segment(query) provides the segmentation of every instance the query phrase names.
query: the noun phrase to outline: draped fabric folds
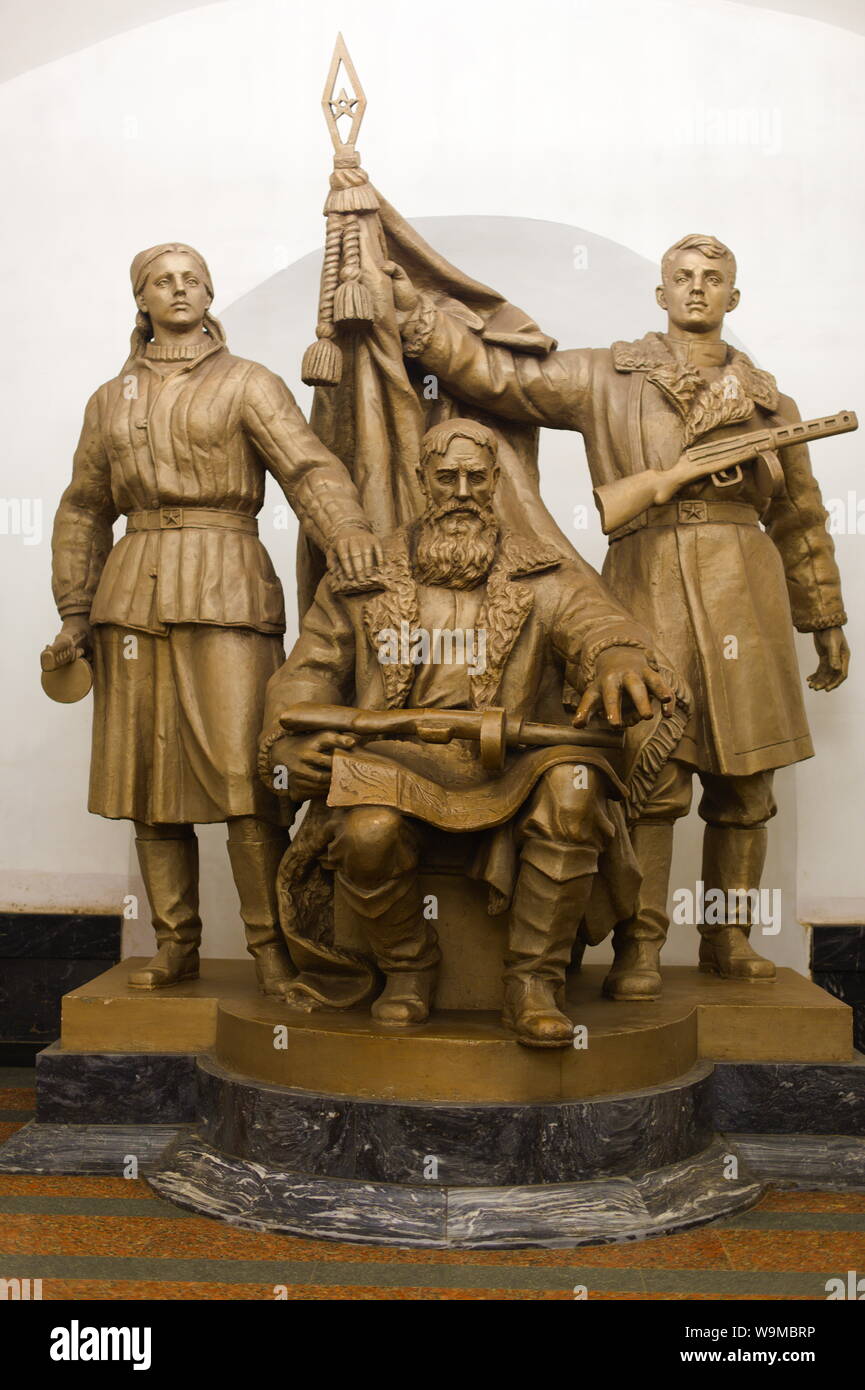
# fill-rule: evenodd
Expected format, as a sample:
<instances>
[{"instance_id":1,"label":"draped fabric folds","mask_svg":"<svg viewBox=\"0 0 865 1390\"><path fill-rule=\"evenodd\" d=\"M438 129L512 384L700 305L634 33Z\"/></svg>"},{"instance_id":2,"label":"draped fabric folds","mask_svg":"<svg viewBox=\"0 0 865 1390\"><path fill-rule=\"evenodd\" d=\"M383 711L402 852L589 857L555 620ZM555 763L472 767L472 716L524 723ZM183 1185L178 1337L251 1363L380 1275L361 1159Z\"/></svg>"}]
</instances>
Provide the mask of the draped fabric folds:
<instances>
[{"instance_id":1,"label":"draped fabric folds","mask_svg":"<svg viewBox=\"0 0 865 1390\"><path fill-rule=\"evenodd\" d=\"M378 534L388 534L409 522L423 507L416 476L420 439L429 426L455 415L482 420L497 432L501 472L496 508L506 527L555 543L568 557L577 554L540 499L538 464L538 429L476 410L428 378L420 365L405 357L395 313L390 278L379 269L385 260L394 260L404 268L416 286L430 294L437 305L480 332L488 344L541 356L557 346L528 315L486 286L465 275L436 252L378 193L379 211L358 216L364 280L372 295L375 316L372 324L344 330L338 335L344 365L338 386L316 388L311 423L316 433L346 465L358 488L364 508ZM298 598L301 617L307 609L325 564L320 552L306 539L301 540L298 561Z\"/></svg>"}]
</instances>

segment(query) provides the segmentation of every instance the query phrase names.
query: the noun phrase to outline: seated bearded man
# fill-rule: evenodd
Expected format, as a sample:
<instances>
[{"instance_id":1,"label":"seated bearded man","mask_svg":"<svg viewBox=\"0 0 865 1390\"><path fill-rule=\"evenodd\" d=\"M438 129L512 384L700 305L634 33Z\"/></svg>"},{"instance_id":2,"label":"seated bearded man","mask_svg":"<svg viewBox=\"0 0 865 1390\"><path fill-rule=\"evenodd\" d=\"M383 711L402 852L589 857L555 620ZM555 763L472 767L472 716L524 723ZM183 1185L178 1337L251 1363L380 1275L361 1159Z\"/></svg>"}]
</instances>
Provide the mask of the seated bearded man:
<instances>
[{"instance_id":1,"label":"seated bearded man","mask_svg":"<svg viewBox=\"0 0 865 1390\"><path fill-rule=\"evenodd\" d=\"M674 696L654 665L647 633L617 604L593 569L537 541L500 529L492 505L498 477L496 435L475 421L454 419L433 427L424 437L418 476L428 507L414 523L385 540L378 594L358 593L329 573L322 581L292 653L268 684L261 767L297 801L329 795L334 759L357 759L354 736L335 731L287 735L279 716L301 701L368 708L504 709L517 718L563 723L565 683L583 692L573 723L581 728L597 710L614 727L622 725L624 703L631 720L652 718L652 697L668 712ZM526 1045L553 1047L571 1044L574 1026L563 1012L565 975L599 860L614 831L607 804L618 778L599 750L557 746L508 751L503 771L491 774L481 763L477 744L463 739L432 746L417 739L383 737L364 750L365 768L385 767L388 805L365 776L361 804L331 805L324 860L358 919L386 983L370 1012L381 1024L418 1025L428 1018L440 955L434 926L424 915L418 873L425 832L423 807L429 805L427 821L445 830L462 807L461 831L484 831L472 873L497 887L502 907L512 900L506 956L504 1021ZM435 633L464 634L445 660L436 660ZM284 988L288 1004L309 1008L301 977ZM413 786L423 793L403 798L392 787Z\"/></svg>"}]
</instances>

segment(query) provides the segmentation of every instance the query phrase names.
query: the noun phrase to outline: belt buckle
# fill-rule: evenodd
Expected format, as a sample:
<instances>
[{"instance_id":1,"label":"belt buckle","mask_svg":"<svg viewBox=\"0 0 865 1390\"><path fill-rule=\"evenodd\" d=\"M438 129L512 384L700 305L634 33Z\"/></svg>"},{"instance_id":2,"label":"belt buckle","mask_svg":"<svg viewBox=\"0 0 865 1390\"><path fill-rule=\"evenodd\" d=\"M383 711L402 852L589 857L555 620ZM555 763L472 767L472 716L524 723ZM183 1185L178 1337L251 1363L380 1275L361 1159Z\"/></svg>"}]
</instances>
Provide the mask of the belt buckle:
<instances>
[{"instance_id":1,"label":"belt buckle","mask_svg":"<svg viewBox=\"0 0 865 1390\"><path fill-rule=\"evenodd\" d=\"M168 506L160 508L160 529L174 529L182 527L183 523L182 511L182 507L176 506Z\"/></svg>"},{"instance_id":2,"label":"belt buckle","mask_svg":"<svg viewBox=\"0 0 865 1390\"><path fill-rule=\"evenodd\" d=\"M678 521L683 524L704 523L708 520L708 505L705 501L696 499L678 501Z\"/></svg>"}]
</instances>

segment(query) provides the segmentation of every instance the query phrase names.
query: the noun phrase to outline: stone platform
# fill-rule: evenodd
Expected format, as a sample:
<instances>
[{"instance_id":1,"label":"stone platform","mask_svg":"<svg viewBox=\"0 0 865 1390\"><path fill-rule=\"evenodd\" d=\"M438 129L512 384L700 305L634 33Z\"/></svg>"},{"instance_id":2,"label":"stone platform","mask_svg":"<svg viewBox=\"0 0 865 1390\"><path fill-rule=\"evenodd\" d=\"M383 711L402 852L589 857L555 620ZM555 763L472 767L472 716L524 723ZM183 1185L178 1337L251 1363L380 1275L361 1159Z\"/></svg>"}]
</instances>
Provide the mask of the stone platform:
<instances>
[{"instance_id":1,"label":"stone platform","mask_svg":"<svg viewBox=\"0 0 865 1390\"><path fill-rule=\"evenodd\" d=\"M554 1051L523 1049L489 1010L447 1010L423 1028L395 1031L372 1023L366 1013L298 1015L255 993L251 961L204 961L202 979L155 994L129 991L124 979L137 962L128 961L64 998L62 1038L37 1060L37 1118L0 1149L0 1171L120 1173L132 1153L157 1192L182 1206L243 1226L327 1238L453 1248L574 1245L677 1231L740 1210L758 1200L767 1181L865 1187L865 1058L852 1051L850 1009L792 971L781 971L776 985L740 985L684 968L668 970L662 1001L624 1006L600 998L601 968L591 967L572 981L568 1006L582 1046Z\"/></svg>"}]
</instances>

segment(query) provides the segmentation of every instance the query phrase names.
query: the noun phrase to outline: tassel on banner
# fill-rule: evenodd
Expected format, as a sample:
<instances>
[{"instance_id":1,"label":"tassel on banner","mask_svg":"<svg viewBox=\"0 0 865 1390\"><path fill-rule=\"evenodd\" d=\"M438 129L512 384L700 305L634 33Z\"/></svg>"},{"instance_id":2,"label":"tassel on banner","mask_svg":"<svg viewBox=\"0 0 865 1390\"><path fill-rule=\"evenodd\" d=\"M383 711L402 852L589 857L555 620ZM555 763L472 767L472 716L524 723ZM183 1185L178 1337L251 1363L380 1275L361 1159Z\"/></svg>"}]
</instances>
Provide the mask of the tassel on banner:
<instances>
[{"instance_id":1,"label":"tassel on banner","mask_svg":"<svg viewBox=\"0 0 865 1390\"><path fill-rule=\"evenodd\" d=\"M302 359L301 378L306 385L315 387L339 385L342 373L342 353L338 344L330 337L324 335L324 329L328 329L331 335L334 331L331 325L321 325L316 341L307 348Z\"/></svg>"},{"instance_id":2,"label":"tassel on banner","mask_svg":"<svg viewBox=\"0 0 865 1390\"><path fill-rule=\"evenodd\" d=\"M354 151L350 153L337 153L334 158L334 171L330 178L330 190L324 206L325 215L335 212L345 214L380 211L380 204L364 170L360 166L360 155Z\"/></svg>"},{"instance_id":3,"label":"tassel on banner","mask_svg":"<svg viewBox=\"0 0 865 1390\"><path fill-rule=\"evenodd\" d=\"M333 321L346 323L368 323L374 320L372 300L368 290L361 280L360 234L356 216L345 216L342 243L343 264L340 273L341 283L336 291L333 306Z\"/></svg>"},{"instance_id":4,"label":"tassel on banner","mask_svg":"<svg viewBox=\"0 0 865 1390\"><path fill-rule=\"evenodd\" d=\"M346 280L337 291L334 304L334 321L342 323L366 323L374 321L374 314L371 300L368 290L357 278Z\"/></svg>"},{"instance_id":5,"label":"tassel on banner","mask_svg":"<svg viewBox=\"0 0 865 1390\"><path fill-rule=\"evenodd\" d=\"M339 215L331 213L328 217L324 260L322 270L316 342L306 350L302 361L301 376L304 383L311 386L332 386L340 383L342 370L342 354L338 344L334 341L336 334L333 321L334 300L339 286L340 264L343 231Z\"/></svg>"}]
</instances>

